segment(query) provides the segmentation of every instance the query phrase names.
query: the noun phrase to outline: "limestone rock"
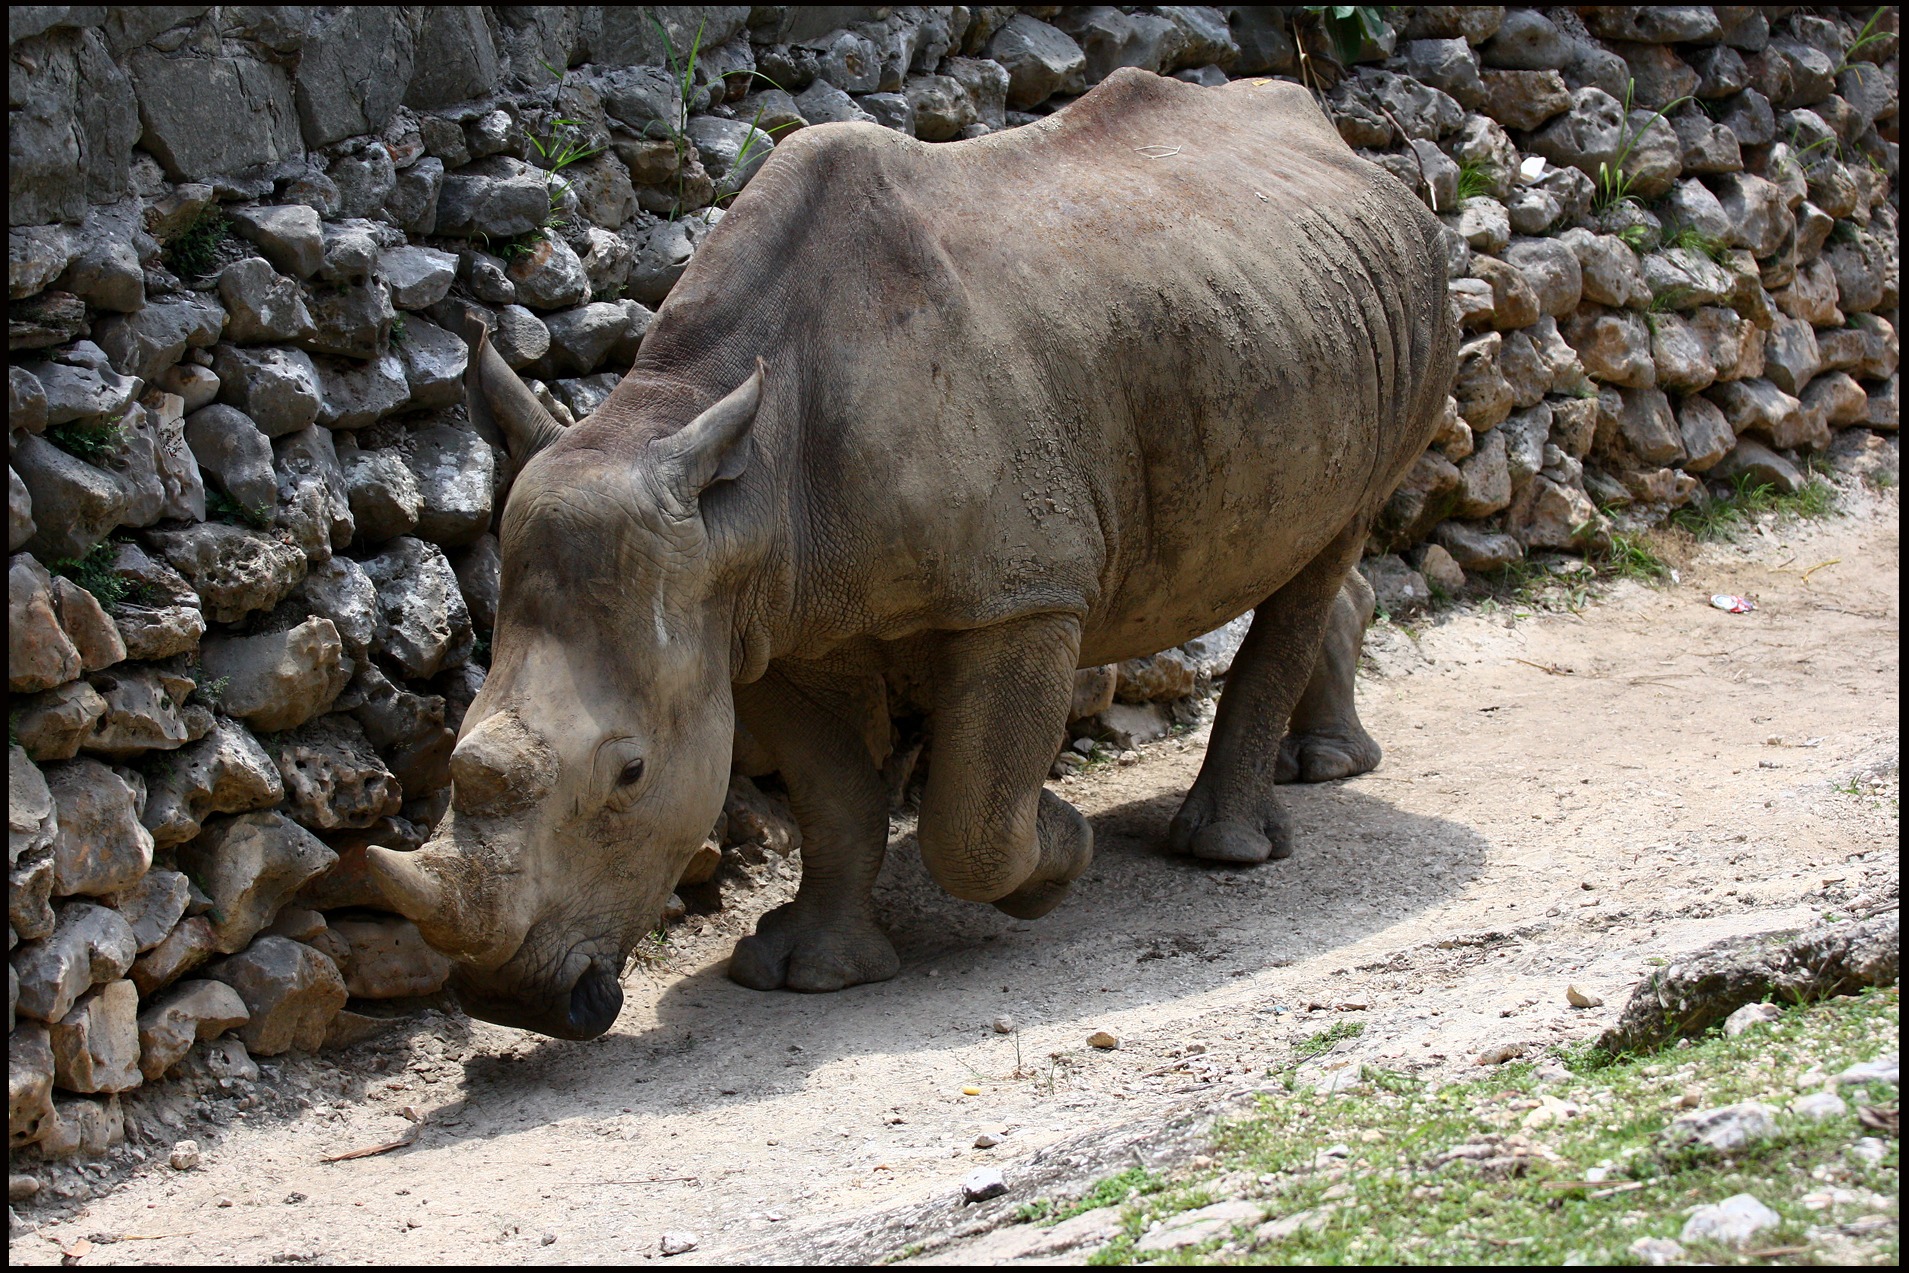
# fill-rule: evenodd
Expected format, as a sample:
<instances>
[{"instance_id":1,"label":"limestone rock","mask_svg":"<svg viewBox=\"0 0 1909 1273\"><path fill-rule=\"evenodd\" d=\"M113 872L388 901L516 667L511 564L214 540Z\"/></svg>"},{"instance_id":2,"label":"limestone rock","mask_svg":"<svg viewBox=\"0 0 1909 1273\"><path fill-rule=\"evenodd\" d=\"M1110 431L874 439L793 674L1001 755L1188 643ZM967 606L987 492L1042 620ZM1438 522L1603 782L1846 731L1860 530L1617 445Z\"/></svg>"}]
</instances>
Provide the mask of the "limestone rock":
<instances>
[{"instance_id":1,"label":"limestone rock","mask_svg":"<svg viewBox=\"0 0 1909 1273\"><path fill-rule=\"evenodd\" d=\"M309 568L329 561L333 550L349 546L354 529L345 481L329 430L316 426L274 441L274 466L278 479L277 524L288 531L294 543L304 551Z\"/></svg>"},{"instance_id":2,"label":"limestone rock","mask_svg":"<svg viewBox=\"0 0 1909 1273\"><path fill-rule=\"evenodd\" d=\"M326 709L350 680L338 631L329 619L314 617L288 630L206 641L202 648L202 661L209 675L227 680L220 703L227 712L243 719L255 729L271 732L293 728Z\"/></svg>"},{"instance_id":3,"label":"limestone rock","mask_svg":"<svg viewBox=\"0 0 1909 1273\"><path fill-rule=\"evenodd\" d=\"M549 199L545 175L519 160L494 154L445 175L436 210L437 234L464 238L483 235L493 240L510 239L539 228L549 212Z\"/></svg>"},{"instance_id":4,"label":"limestone rock","mask_svg":"<svg viewBox=\"0 0 1909 1273\"><path fill-rule=\"evenodd\" d=\"M548 316L544 321L549 338L548 357L542 361L553 372L587 373L595 370L627 336L631 320L624 307L636 302L615 303L595 302Z\"/></svg>"},{"instance_id":5,"label":"limestone rock","mask_svg":"<svg viewBox=\"0 0 1909 1273\"><path fill-rule=\"evenodd\" d=\"M213 522L174 531L147 532L147 544L190 581L204 603L205 613L216 622L232 623L255 611L268 610L289 595L304 575L305 557L295 549L266 534Z\"/></svg>"},{"instance_id":6,"label":"limestone rock","mask_svg":"<svg viewBox=\"0 0 1909 1273\"><path fill-rule=\"evenodd\" d=\"M50 561L81 558L127 518L134 496L118 475L80 460L38 436L24 433L13 436L9 462L27 491L34 512L35 534L21 546Z\"/></svg>"},{"instance_id":7,"label":"limestone rock","mask_svg":"<svg viewBox=\"0 0 1909 1273\"><path fill-rule=\"evenodd\" d=\"M1514 391L1499 367L1499 355L1503 347L1503 338L1497 333L1491 333L1466 342L1460 346L1457 373L1452 390L1460 413L1475 432L1493 427L1508 415L1515 402Z\"/></svg>"},{"instance_id":8,"label":"limestone rock","mask_svg":"<svg viewBox=\"0 0 1909 1273\"><path fill-rule=\"evenodd\" d=\"M270 263L259 257L246 257L226 267L219 276L219 292L228 312L227 337L237 345L305 340L313 333L313 322L297 283L273 269Z\"/></svg>"},{"instance_id":9,"label":"limestone rock","mask_svg":"<svg viewBox=\"0 0 1909 1273\"><path fill-rule=\"evenodd\" d=\"M1472 454L1461 462L1458 469L1461 482L1452 514L1466 518L1480 518L1499 511L1510 504L1512 495L1511 477L1508 463L1506 435L1500 430L1495 429L1477 437Z\"/></svg>"},{"instance_id":10,"label":"limestone rock","mask_svg":"<svg viewBox=\"0 0 1909 1273\"><path fill-rule=\"evenodd\" d=\"M45 777L58 811L59 830L54 843L55 891L62 896L81 894L97 896L114 893L135 883L152 864L153 840L139 821L144 792L129 784L119 773L96 761L84 758L49 766Z\"/></svg>"},{"instance_id":11,"label":"limestone rock","mask_svg":"<svg viewBox=\"0 0 1909 1273\"><path fill-rule=\"evenodd\" d=\"M80 675L82 668L81 656L59 622L54 603L53 579L37 561L25 553L11 558L9 576L9 688L12 693L28 693L57 686Z\"/></svg>"},{"instance_id":12,"label":"limestone rock","mask_svg":"<svg viewBox=\"0 0 1909 1273\"><path fill-rule=\"evenodd\" d=\"M156 947L167 936L182 917L189 902L190 886L186 876L179 872L155 867L130 887L106 899L126 920L133 932L138 951L142 953Z\"/></svg>"},{"instance_id":13,"label":"limestone rock","mask_svg":"<svg viewBox=\"0 0 1909 1273\"><path fill-rule=\"evenodd\" d=\"M40 1142L55 1119L52 1094L54 1063L46 1025L37 1021L21 1020L9 1035L9 1149L17 1149Z\"/></svg>"},{"instance_id":14,"label":"limestone rock","mask_svg":"<svg viewBox=\"0 0 1909 1273\"><path fill-rule=\"evenodd\" d=\"M275 738L273 752L293 815L302 825L324 831L371 826L384 816L397 814L404 800L396 778L385 767L357 722L341 713L317 719Z\"/></svg>"},{"instance_id":15,"label":"limestone rock","mask_svg":"<svg viewBox=\"0 0 1909 1273\"><path fill-rule=\"evenodd\" d=\"M269 516L277 497L277 479L272 466L272 442L245 413L230 405L212 404L185 418L185 438L201 469L241 508L252 511L261 521Z\"/></svg>"},{"instance_id":16,"label":"limestone rock","mask_svg":"<svg viewBox=\"0 0 1909 1273\"><path fill-rule=\"evenodd\" d=\"M416 527L423 504L423 497L411 468L397 449L364 451L352 448L340 452L351 510L360 542L372 546L411 532Z\"/></svg>"},{"instance_id":17,"label":"limestone rock","mask_svg":"<svg viewBox=\"0 0 1909 1273\"><path fill-rule=\"evenodd\" d=\"M1058 29L1027 14L1017 14L996 32L987 47L988 57L1008 71L1007 106L1023 111L1057 93L1080 93L1085 87L1086 58L1079 45Z\"/></svg>"},{"instance_id":18,"label":"limestone rock","mask_svg":"<svg viewBox=\"0 0 1909 1273\"><path fill-rule=\"evenodd\" d=\"M40 940L23 944L13 955L13 968L19 979L18 1014L42 1021L58 1021L66 1015L76 1000L92 986L123 977L137 954L135 938L125 919L109 907L70 901L59 906L53 933Z\"/></svg>"},{"instance_id":19,"label":"limestone rock","mask_svg":"<svg viewBox=\"0 0 1909 1273\"><path fill-rule=\"evenodd\" d=\"M239 236L257 245L271 264L298 279L306 279L316 273L323 261L324 249L320 217L314 209L299 204L234 209L230 214L234 228Z\"/></svg>"},{"instance_id":20,"label":"limestone rock","mask_svg":"<svg viewBox=\"0 0 1909 1273\"><path fill-rule=\"evenodd\" d=\"M310 571L299 592L313 614L331 620L347 652L355 657L366 652L378 638L380 620L375 589L357 561L335 555L330 561Z\"/></svg>"},{"instance_id":21,"label":"limestone rock","mask_svg":"<svg viewBox=\"0 0 1909 1273\"><path fill-rule=\"evenodd\" d=\"M49 1026L49 1041L54 1057L56 1085L68 1091L86 1093L126 1091L138 1086L142 1078L139 1067L138 995L130 980L113 980L79 999L66 1015Z\"/></svg>"},{"instance_id":22,"label":"limestone rock","mask_svg":"<svg viewBox=\"0 0 1909 1273\"><path fill-rule=\"evenodd\" d=\"M332 430L345 431L361 429L405 407L410 399L410 380L402 354L387 352L360 360L340 358L320 358L314 364L321 400L316 422Z\"/></svg>"},{"instance_id":23,"label":"limestone rock","mask_svg":"<svg viewBox=\"0 0 1909 1273\"><path fill-rule=\"evenodd\" d=\"M232 720L221 716L206 737L181 749L166 765L152 774L142 820L157 845L171 847L198 836L204 820L215 814L238 814L271 807L284 798L284 788L275 764L249 732Z\"/></svg>"},{"instance_id":24,"label":"limestone rock","mask_svg":"<svg viewBox=\"0 0 1909 1273\"><path fill-rule=\"evenodd\" d=\"M1714 467L1736 445L1736 439L1724 414L1714 403L1698 394L1682 399L1677 411L1678 429L1686 457L1681 466L1690 472L1702 472Z\"/></svg>"},{"instance_id":25,"label":"limestone rock","mask_svg":"<svg viewBox=\"0 0 1909 1273\"><path fill-rule=\"evenodd\" d=\"M178 849L178 861L212 898L212 939L215 950L229 954L240 950L271 922L281 905L306 882L334 864L337 856L311 833L278 813L262 812L213 821L198 838Z\"/></svg>"},{"instance_id":26,"label":"limestone rock","mask_svg":"<svg viewBox=\"0 0 1909 1273\"><path fill-rule=\"evenodd\" d=\"M1786 394L1799 395L1820 368L1820 356L1813 329L1807 321L1785 317L1777 320L1769 331L1765 347L1765 376Z\"/></svg>"},{"instance_id":27,"label":"limestone rock","mask_svg":"<svg viewBox=\"0 0 1909 1273\"><path fill-rule=\"evenodd\" d=\"M151 750L175 750L194 736L184 699L194 688L191 679L155 667L134 665L91 676L92 687L101 695L103 709L80 744L85 750L117 760L129 760Z\"/></svg>"},{"instance_id":28,"label":"limestone rock","mask_svg":"<svg viewBox=\"0 0 1909 1273\"><path fill-rule=\"evenodd\" d=\"M1505 127L1522 131L1537 129L1571 108L1572 98L1563 77L1554 70L1491 69L1482 71L1480 76L1485 95L1481 111Z\"/></svg>"},{"instance_id":29,"label":"limestone rock","mask_svg":"<svg viewBox=\"0 0 1909 1273\"><path fill-rule=\"evenodd\" d=\"M453 406L464 399L463 379L468 361L468 348L460 338L434 324L415 318L408 322L398 352L403 366L410 404L417 408Z\"/></svg>"},{"instance_id":30,"label":"limestone rock","mask_svg":"<svg viewBox=\"0 0 1909 1273\"><path fill-rule=\"evenodd\" d=\"M214 348L213 369L220 379L219 400L243 412L268 437L282 436L310 426L318 417L321 399L318 373L311 359L303 350L282 348L248 348L227 344Z\"/></svg>"},{"instance_id":31,"label":"limestone rock","mask_svg":"<svg viewBox=\"0 0 1909 1273\"><path fill-rule=\"evenodd\" d=\"M1652 359L1649 327L1641 316L1626 311L1608 310L1594 304L1582 306L1560 330L1589 373L1610 384L1647 389L1655 384L1655 365Z\"/></svg>"},{"instance_id":32,"label":"limestone rock","mask_svg":"<svg viewBox=\"0 0 1909 1273\"><path fill-rule=\"evenodd\" d=\"M414 476L420 501L415 534L421 538L449 548L470 544L488 530L492 514L493 454L489 445L477 433L439 425L411 434L405 460Z\"/></svg>"},{"instance_id":33,"label":"limestone rock","mask_svg":"<svg viewBox=\"0 0 1909 1273\"><path fill-rule=\"evenodd\" d=\"M178 297L154 299L136 313L104 317L94 325L94 338L116 368L143 381L154 381L184 356L188 348L206 348L218 341L227 316L216 302L193 293Z\"/></svg>"},{"instance_id":34,"label":"limestone rock","mask_svg":"<svg viewBox=\"0 0 1909 1273\"><path fill-rule=\"evenodd\" d=\"M203 964L214 953L214 939L211 921L201 915L182 919L155 948L139 957L132 965L129 975L142 996L150 996L187 972Z\"/></svg>"},{"instance_id":35,"label":"limestone rock","mask_svg":"<svg viewBox=\"0 0 1909 1273\"><path fill-rule=\"evenodd\" d=\"M469 615L450 565L437 546L403 535L361 564L377 589L387 633L382 651L409 676L426 679L444 668L459 666L469 658L473 640Z\"/></svg>"},{"instance_id":36,"label":"limestone rock","mask_svg":"<svg viewBox=\"0 0 1909 1273\"><path fill-rule=\"evenodd\" d=\"M357 360L372 359L385 354L396 315L385 283L367 274L360 283L315 287L307 292L307 305L314 325L310 334L299 339L300 346L310 352Z\"/></svg>"},{"instance_id":37,"label":"limestone rock","mask_svg":"<svg viewBox=\"0 0 1909 1273\"><path fill-rule=\"evenodd\" d=\"M1124 661L1119 665L1115 696L1118 701L1130 703L1165 701L1186 697L1194 692L1198 669L1192 659L1177 649L1169 649L1152 656Z\"/></svg>"},{"instance_id":38,"label":"limestone rock","mask_svg":"<svg viewBox=\"0 0 1909 1273\"><path fill-rule=\"evenodd\" d=\"M1487 571L1501 569L1524 556L1523 546L1515 537L1458 520L1448 520L1438 524L1433 533L1435 539L1462 569Z\"/></svg>"},{"instance_id":39,"label":"limestone rock","mask_svg":"<svg viewBox=\"0 0 1909 1273\"><path fill-rule=\"evenodd\" d=\"M195 980L181 983L137 1015L137 1030L141 1070L148 1080L156 1080L188 1053L194 1042L209 1040L249 1022L250 1013L239 993L223 981Z\"/></svg>"},{"instance_id":40,"label":"limestone rock","mask_svg":"<svg viewBox=\"0 0 1909 1273\"><path fill-rule=\"evenodd\" d=\"M333 962L312 948L282 937L267 936L259 938L250 948L213 966L207 975L236 989L249 1014L249 1021L236 1032L250 1053L260 1056L278 1055L292 1048L314 1050L322 1043L326 1027L343 1007L347 997L345 984Z\"/></svg>"},{"instance_id":41,"label":"limestone rock","mask_svg":"<svg viewBox=\"0 0 1909 1273\"><path fill-rule=\"evenodd\" d=\"M25 699L12 709L11 723L16 737L28 756L37 761L67 760L77 754L82 742L91 732L93 725L106 711L106 702L95 689L84 681L73 681Z\"/></svg>"},{"instance_id":42,"label":"limestone rock","mask_svg":"<svg viewBox=\"0 0 1909 1273\"><path fill-rule=\"evenodd\" d=\"M384 999L411 997L434 993L443 987L451 972L449 961L423 941L415 925L409 920L394 917L386 919L339 919L330 928L349 944L349 954L341 967L348 993L355 998Z\"/></svg>"}]
</instances>

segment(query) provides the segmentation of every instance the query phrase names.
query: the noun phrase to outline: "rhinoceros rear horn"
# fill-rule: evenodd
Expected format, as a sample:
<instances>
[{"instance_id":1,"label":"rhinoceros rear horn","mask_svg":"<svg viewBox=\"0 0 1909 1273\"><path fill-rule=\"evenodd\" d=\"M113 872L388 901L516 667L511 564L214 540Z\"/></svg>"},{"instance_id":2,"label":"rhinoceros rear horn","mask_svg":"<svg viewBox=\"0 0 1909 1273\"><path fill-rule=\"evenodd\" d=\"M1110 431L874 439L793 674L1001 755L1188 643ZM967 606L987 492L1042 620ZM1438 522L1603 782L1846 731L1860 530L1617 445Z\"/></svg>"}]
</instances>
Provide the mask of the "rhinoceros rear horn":
<instances>
[{"instance_id":1,"label":"rhinoceros rear horn","mask_svg":"<svg viewBox=\"0 0 1909 1273\"><path fill-rule=\"evenodd\" d=\"M504 445L516 470L520 471L533 455L562 435L563 427L545 410L489 342L489 329L476 313L466 313L463 336L470 351L465 375L468 409L481 435Z\"/></svg>"},{"instance_id":2,"label":"rhinoceros rear horn","mask_svg":"<svg viewBox=\"0 0 1909 1273\"><path fill-rule=\"evenodd\" d=\"M752 452L750 430L759 408L766 367L759 357L753 374L738 387L674 433L660 439L654 444L661 451L659 467L677 495L686 506L715 481L733 480L747 468Z\"/></svg>"}]
</instances>

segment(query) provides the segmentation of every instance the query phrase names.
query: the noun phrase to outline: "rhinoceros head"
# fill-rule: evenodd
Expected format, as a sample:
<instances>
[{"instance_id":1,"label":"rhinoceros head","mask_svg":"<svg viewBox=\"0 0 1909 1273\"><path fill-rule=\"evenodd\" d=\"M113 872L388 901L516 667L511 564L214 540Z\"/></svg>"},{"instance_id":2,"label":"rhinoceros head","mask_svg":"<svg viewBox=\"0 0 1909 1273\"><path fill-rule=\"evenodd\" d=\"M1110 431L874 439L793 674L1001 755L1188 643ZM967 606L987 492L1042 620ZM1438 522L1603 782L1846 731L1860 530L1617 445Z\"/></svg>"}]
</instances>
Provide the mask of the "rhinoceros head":
<instances>
[{"instance_id":1,"label":"rhinoceros head","mask_svg":"<svg viewBox=\"0 0 1909 1273\"><path fill-rule=\"evenodd\" d=\"M372 849L370 867L389 898L455 966L452 984L467 1009L481 1018L568 1038L591 1038L609 1028L621 1007L620 972L627 956L655 925L666 898L722 808L733 740L734 578L712 543L699 506L703 490L746 466L764 369L679 429L623 446L563 434L478 332L468 382L474 417L505 436L520 472L503 519L501 596L489 675L467 714L451 761L452 805L427 845L413 854Z\"/></svg>"}]
</instances>

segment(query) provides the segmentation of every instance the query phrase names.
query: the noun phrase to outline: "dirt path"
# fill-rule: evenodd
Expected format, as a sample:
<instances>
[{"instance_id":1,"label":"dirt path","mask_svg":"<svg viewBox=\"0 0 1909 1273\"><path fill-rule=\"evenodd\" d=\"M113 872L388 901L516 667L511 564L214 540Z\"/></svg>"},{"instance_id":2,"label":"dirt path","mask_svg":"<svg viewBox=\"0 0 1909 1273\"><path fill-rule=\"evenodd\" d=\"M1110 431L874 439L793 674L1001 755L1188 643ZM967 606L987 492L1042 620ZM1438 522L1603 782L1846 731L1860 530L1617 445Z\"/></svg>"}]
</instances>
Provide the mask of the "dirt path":
<instances>
[{"instance_id":1,"label":"dirt path","mask_svg":"<svg viewBox=\"0 0 1909 1273\"><path fill-rule=\"evenodd\" d=\"M1095 821L1099 857L1062 910L1032 925L945 897L926 879L900 827L880 895L904 963L895 981L820 998L748 992L721 975L735 931L779 893L765 888L738 911L678 928L669 967L632 973L624 1015L609 1037L572 1045L446 1017L381 1045L278 1065L176 1112L158 1156L93 1202L26 1208L9 1247L14 1262L51 1263L82 1237L98 1242L79 1262L621 1262L656 1255L664 1231L697 1235L696 1260L771 1259L866 1215L957 1192L973 1166L999 1165L1010 1182L1041 1149L1208 1094L1248 1088L1291 1060L1293 1044L1341 1022L1360 1022L1364 1033L1311 1067L1316 1081L1369 1064L1455 1070L1488 1046L1585 1038L1612 1019L1649 958L1894 897L1898 886L1899 502L1892 491L1827 522L1777 527L1681 562L1682 583L1656 590L1623 583L1579 616L1467 609L1411 633L1375 629L1361 710L1387 755L1378 771L1349 782L1287 791L1303 837L1294 859L1251 870L1219 870L1161 857L1154 848L1202 756L1203 731L1152 746L1130 767L1106 767L1057 785ZM410 1133L405 1106L423 1118L415 1144L388 1154L325 1165L322 1158ZM188 1133L207 1144L204 1167L176 1173L163 1164L165 1142ZM1751 594L1761 608L1734 616L1707 605L1711 592ZM1604 1008L1568 1008L1567 982L1602 995ZM1097 1028L1121 1037L1117 1051L1084 1046Z\"/></svg>"}]
</instances>

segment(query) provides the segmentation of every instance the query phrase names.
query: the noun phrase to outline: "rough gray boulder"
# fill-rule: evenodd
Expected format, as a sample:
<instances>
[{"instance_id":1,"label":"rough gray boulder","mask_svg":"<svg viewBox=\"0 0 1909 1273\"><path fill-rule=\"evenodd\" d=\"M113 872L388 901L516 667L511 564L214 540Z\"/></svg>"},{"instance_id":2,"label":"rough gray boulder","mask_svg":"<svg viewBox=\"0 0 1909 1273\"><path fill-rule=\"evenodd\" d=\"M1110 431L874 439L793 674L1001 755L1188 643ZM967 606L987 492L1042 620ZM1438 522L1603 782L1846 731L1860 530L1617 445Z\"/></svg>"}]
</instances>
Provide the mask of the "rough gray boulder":
<instances>
[{"instance_id":1,"label":"rough gray boulder","mask_svg":"<svg viewBox=\"0 0 1909 1273\"><path fill-rule=\"evenodd\" d=\"M1773 1000L1796 1004L1898 982L1899 968L1900 912L1892 910L1865 920L1826 923L1804 930L1786 930L1727 939L1650 971L1626 1005L1618 1023L1599 1036L1598 1048L1610 1053L1648 1054L1680 1035L1700 1034L1746 1004Z\"/></svg>"}]
</instances>

